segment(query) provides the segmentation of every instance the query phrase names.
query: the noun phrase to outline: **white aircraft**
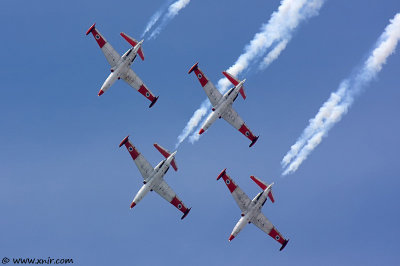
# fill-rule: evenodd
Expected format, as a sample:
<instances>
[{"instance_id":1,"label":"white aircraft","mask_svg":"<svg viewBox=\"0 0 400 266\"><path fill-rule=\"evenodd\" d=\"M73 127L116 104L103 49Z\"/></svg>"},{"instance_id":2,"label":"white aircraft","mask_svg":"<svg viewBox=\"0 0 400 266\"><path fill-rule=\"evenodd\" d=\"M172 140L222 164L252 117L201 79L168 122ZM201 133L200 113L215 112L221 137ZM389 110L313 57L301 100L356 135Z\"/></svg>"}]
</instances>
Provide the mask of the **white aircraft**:
<instances>
[{"instance_id":1,"label":"white aircraft","mask_svg":"<svg viewBox=\"0 0 400 266\"><path fill-rule=\"evenodd\" d=\"M162 160L154 169L150 164L131 142L127 135L118 146L126 145L125 146L133 159L141 174L144 180L144 184L134 198L130 206L132 208L150 191L155 191L162 197L173 205L184 214L180 219L184 219L192 208L187 208L177 196L175 193L164 180L163 178L169 169L170 165L177 171L177 166L175 160L175 155L177 151L171 153L156 143L154 144L155 148L167 159Z\"/></svg>"},{"instance_id":2,"label":"white aircraft","mask_svg":"<svg viewBox=\"0 0 400 266\"><path fill-rule=\"evenodd\" d=\"M242 216L235 226L229 238L229 242L230 241L235 238L238 233L242 230L247 223L252 223L277 241L282 245L280 250L283 250L287 244L289 240L286 240L278 231L274 226L261 212L261 208L265 203L268 196L273 203L274 199L271 189L273 183L270 185L266 184L255 177L251 175L251 179L259 186L264 190L259 193L251 200L235 183L226 173L226 168L218 175L217 180L218 180L222 177L224 181L242 212L241 216Z\"/></svg>"},{"instance_id":3,"label":"white aircraft","mask_svg":"<svg viewBox=\"0 0 400 266\"><path fill-rule=\"evenodd\" d=\"M235 128L237 129L244 135L252 141L249 147L253 146L256 142L260 136L254 136L250 129L246 126L244 122L237 113L232 107L233 102L237 99L239 91L242 96L244 100L246 97L243 86L245 80L240 81L228 73L224 71L222 72L235 87L232 88L223 95L219 92L213 84L204 74L198 67L198 63L197 63L191 67L188 73L194 71L201 85L205 91L213 107L212 110L213 111L208 117L202 126L199 132L200 136L206 130L214 123L217 118L223 118Z\"/></svg>"},{"instance_id":4,"label":"white aircraft","mask_svg":"<svg viewBox=\"0 0 400 266\"><path fill-rule=\"evenodd\" d=\"M138 53L142 60L144 60L144 56L141 45L142 47L143 40L139 42L122 32L120 34L123 38L133 46L121 57L99 32L95 27L95 23L87 30L86 35L92 33L94 37L105 56L107 60L111 67L111 73L105 81L102 86L97 96L99 96L109 89L112 84L118 79L122 78L126 82L149 100L151 101L149 108L151 108L156 102L159 96L155 97L154 95L147 87L143 82L135 73L130 67Z\"/></svg>"}]
</instances>

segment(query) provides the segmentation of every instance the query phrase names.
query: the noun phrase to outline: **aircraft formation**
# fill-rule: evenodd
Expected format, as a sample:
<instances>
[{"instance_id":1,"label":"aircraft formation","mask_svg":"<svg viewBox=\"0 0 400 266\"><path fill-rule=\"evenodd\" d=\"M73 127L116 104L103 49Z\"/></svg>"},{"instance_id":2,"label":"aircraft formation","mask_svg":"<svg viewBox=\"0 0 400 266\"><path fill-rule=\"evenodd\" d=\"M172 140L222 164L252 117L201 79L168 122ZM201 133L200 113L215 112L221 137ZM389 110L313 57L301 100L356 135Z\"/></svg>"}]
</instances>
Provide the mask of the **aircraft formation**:
<instances>
[{"instance_id":1,"label":"aircraft formation","mask_svg":"<svg viewBox=\"0 0 400 266\"><path fill-rule=\"evenodd\" d=\"M130 206L131 210L151 191L155 192L183 213L181 219L185 218L191 210L180 200L176 194L163 178L171 166L176 171L178 170L175 158L177 151L171 152L156 143L153 145L165 158L154 167L144 157L132 143L127 135L120 143L119 147L125 146L137 167L143 178L143 185L135 196ZM137 41L123 32L119 33L132 47L121 56L115 50L93 24L87 31L86 35L92 34L111 67L109 75L98 92L99 97L110 88L117 80L122 79L135 89L150 101L149 109L156 103L158 99L143 82L131 68L131 65L138 55L144 61L144 55L142 47L143 41ZM197 62L189 70L188 74L194 73L202 86L212 106L212 111L197 134L203 134L217 119L223 118L236 129L251 141L249 147L253 146L260 136L255 136L232 106L239 94L245 99L244 85L245 80L241 81L226 71L221 73L235 86L222 95L218 90L199 68ZM226 173L226 168L218 175L217 180L222 178L241 211L241 217L234 228L228 240L232 241L247 223L252 223L281 244L280 250L284 249L288 242L268 219L261 213L261 209L269 197L271 202L275 202L272 192L273 183L269 185L252 175L251 179L263 190L251 200L241 189Z\"/></svg>"}]
</instances>

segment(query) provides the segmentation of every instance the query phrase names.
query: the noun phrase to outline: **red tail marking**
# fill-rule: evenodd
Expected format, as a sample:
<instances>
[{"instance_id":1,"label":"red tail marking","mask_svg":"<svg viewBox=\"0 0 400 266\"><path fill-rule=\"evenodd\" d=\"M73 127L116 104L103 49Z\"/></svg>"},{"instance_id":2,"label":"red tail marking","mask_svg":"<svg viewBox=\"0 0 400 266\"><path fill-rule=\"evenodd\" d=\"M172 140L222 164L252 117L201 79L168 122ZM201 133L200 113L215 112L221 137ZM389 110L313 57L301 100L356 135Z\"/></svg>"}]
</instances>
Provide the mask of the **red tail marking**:
<instances>
[{"instance_id":1,"label":"red tail marking","mask_svg":"<svg viewBox=\"0 0 400 266\"><path fill-rule=\"evenodd\" d=\"M166 158L168 158L170 155L170 153L168 152L163 148L156 143L155 142L154 147ZM176 172L178 169L174 158L171 162L171 165L174 169Z\"/></svg>"},{"instance_id":2,"label":"red tail marking","mask_svg":"<svg viewBox=\"0 0 400 266\"><path fill-rule=\"evenodd\" d=\"M246 95L244 91L243 87L243 85L239 91L241 95L243 98L244 99L246 99Z\"/></svg>"},{"instance_id":3,"label":"red tail marking","mask_svg":"<svg viewBox=\"0 0 400 266\"><path fill-rule=\"evenodd\" d=\"M268 187L259 180L255 177L254 176L250 176L250 177L258 186L264 190Z\"/></svg>"},{"instance_id":4,"label":"red tail marking","mask_svg":"<svg viewBox=\"0 0 400 266\"><path fill-rule=\"evenodd\" d=\"M236 236L230 235L230 236L228 240L229 241L233 240L235 237Z\"/></svg>"},{"instance_id":5,"label":"red tail marking","mask_svg":"<svg viewBox=\"0 0 400 266\"><path fill-rule=\"evenodd\" d=\"M235 86L239 84L239 80L238 80L230 74L227 72L224 71L222 72L225 77L234 85L235 85Z\"/></svg>"},{"instance_id":6,"label":"red tail marking","mask_svg":"<svg viewBox=\"0 0 400 266\"><path fill-rule=\"evenodd\" d=\"M261 189L265 190L267 187L267 185L262 182L254 176L250 176L250 177ZM273 204L275 201L271 190L268 194L268 196L272 202Z\"/></svg>"},{"instance_id":7,"label":"red tail marking","mask_svg":"<svg viewBox=\"0 0 400 266\"><path fill-rule=\"evenodd\" d=\"M135 201L134 203L133 201L130 206L131 209L136 205Z\"/></svg>"},{"instance_id":8,"label":"red tail marking","mask_svg":"<svg viewBox=\"0 0 400 266\"><path fill-rule=\"evenodd\" d=\"M275 201L271 190L268 194L268 196L273 204Z\"/></svg>"},{"instance_id":9,"label":"red tail marking","mask_svg":"<svg viewBox=\"0 0 400 266\"><path fill-rule=\"evenodd\" d=\"M129 43L134 47L136 46L138 42L124 33L122 32L119 34ZM144 56L141 46L138 51L138 53L142 60L144 61Z\"/></svg>"}]
</instances>

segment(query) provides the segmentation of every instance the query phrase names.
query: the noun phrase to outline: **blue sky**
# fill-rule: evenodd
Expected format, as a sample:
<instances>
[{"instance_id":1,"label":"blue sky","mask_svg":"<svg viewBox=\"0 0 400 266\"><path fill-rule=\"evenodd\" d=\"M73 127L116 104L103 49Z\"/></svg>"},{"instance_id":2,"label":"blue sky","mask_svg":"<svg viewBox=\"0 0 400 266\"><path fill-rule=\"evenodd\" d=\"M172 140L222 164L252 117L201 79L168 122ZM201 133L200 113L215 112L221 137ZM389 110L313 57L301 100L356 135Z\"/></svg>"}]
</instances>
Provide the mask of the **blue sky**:
<instances>
[{"instance_id":1,"label":"blue sky","mask_svg":"<svg viewBox=\"0 0 400 266\"><path fill-rule=\"evenodd\" d=\"M396 265L399 260L399 174L398 151L400 144L399 104L400 60L398 52L391 56L381 72L356 100L349 112L294 174L283 177L280 161L333 90L361 64L390 20L400 9L400 1L326 1L319 15L300 25L293 38L277 60L263 71L251 70L238 77L246 80L247 100L235 100L235 108L260 140L250 149L249 141L224 121L217 121L195 145L185 141L177 152L178 172L169 171L165 179L192 210L186 219L181 222L179 212L156 194L150 194L131 211L128 206L142 184L140 174L126 150L117 146L127 134L154 167L163 157L151 145L156 142L172 150L185 124L206 96L195 77L186 72L196 62L214 84L222 77L221 72L231 66L260 27L280 5L279 1L193 1L163 29L156 39L144 42L145 61L134 61L133 69L160 99L155 106L148 110L148 101L122 81L118 81L100 98L97 93L109 73L109 67L92 36L85 36L86 30L95 22L101 32L120 54L130 47L118 34L122 31L139 39L149 19L165 1L114 1L112 5L105 1L32 2L20 1L3 1L0 5L0 23L2 27L0 121L1 129L0 148L0 213L0 257L73 258L76 265L222 265L270 264L275 265ZM223 168L251 198L260 190L249 177L254 175L269 183L274 181L275 204L266 204L262 211L290 242L283 252L279 252L279 245L253 225L248 225L230 244L227 238L240 216L240 211L223 183L214 180Z\"/></svg>"}]
</instances>

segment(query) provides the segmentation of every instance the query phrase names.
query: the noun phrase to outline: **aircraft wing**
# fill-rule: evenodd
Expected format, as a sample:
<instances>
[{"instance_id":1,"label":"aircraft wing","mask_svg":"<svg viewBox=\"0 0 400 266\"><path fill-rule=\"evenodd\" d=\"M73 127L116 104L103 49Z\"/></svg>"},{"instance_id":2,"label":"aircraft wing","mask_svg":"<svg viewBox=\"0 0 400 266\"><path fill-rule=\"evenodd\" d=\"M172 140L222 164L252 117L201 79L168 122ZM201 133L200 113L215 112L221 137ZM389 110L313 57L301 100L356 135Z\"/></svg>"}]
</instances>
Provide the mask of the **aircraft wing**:
<instances>
[{"instance_id":1,"label":"aircraft wing","mask_svg":"<svg viewBox=\"0 0 400 266\"><path fill-rule=\"evenodd\" d=\"M101 33L95 28L95 24L93 24L89 29L86 34L87 35L90 33L92 33L95 39L106 58L109 64L113 67L117 64L121 57L107 41Z\"/></svg>"},{"instance_id":2,"label":"aircraft wing","mask_svg":"<svg viewBox=\"0 0 400 266\"><path fill-rule=\"evenodd\" d=\"M234 181L226 174L226 169L224 169L219 175L217 179L223 178L224 182L230 191L234 199L243 213L245 211L249 208L248 207L251 202L250 198L244 193L240 187L236 185Z\"/></svg>"},{"instance_id":3,"label":"aircraft wing","mask_svg":"<svg viewBox=\"0 0 400 266\"><path fill-rule=\"evenodd\" d=\"M123 139L119 146L120 147L124 144L130 154L141 174L144 180L145 179L146 179L153 174L154 170L154 169L150 164L144 157L136 148L131 142L128 138L130 136L127 136L127 137Z\"/></svg>"},{"instance_id":4,"label":"aircraft wing","mask_svg":"<svg viewBox=\"0 0 400 266\"><path fill-rule=\"evenodd\" d=\"M122 76L122 79L128 83L129 85L135 89L149 100L151 101L150 107L152 107L157 100L159 98L154 96L154 95L147 87L143 82L136 74L132 69L131 70L130 68L126 74Z\"/></svg>"},{"instance_id":5,"label":"aircraft wing","mask_svg":"<svg viewBox=\"0 0 400 266\"><path fill-rule=\"evenodd\" d=\"M217 105L217 104L220 100L222 97L222 95L214 85L204 74L198 67L198 63L196 63L189 71L190 74L193 70L194 71L200 83L207 95L212 105L213 106Z\"/></svg>"},{"instance_id":6,"label":"aircraft wing","mask_svg":"<svg viewBox=\"0 0 400 266\"><path fill-rule=\"evenodd\" d=\"M232 107L232 104L227 107L226 111L222 114L222 118L223 118L235 128L238 130L249 139L253 142L250 145L250 147L257 141L258 137L254 136L254 135L246 125L242 119Z\"/></svg>"},{"instance_id":7,"label":"aircraft wing","mask_svg":"<svg viewBox=\"0 0 400 266\"><path fill-rule=\"evenodd\" d=\"M287 241L281 234L267 218L260 212L259 214L251 219L251 222L263 231L273 238L282 245L281 251L286 245Z\"/></svg>"},{"instance_id":8,"label":"aircraft wing","mask_svg":"<svg viewBox=\"0 0 400 266\"><path fill-rule=\"evenodd\" d=\"M156 192L167 201L171 203L173 205L179 210L183 213L183 215L181 219L184 219L189 212L191 208L187 208L177 196L176 194L163 179L160 184L156 185L152 190Z\"/></svg>"}]
</instances>

